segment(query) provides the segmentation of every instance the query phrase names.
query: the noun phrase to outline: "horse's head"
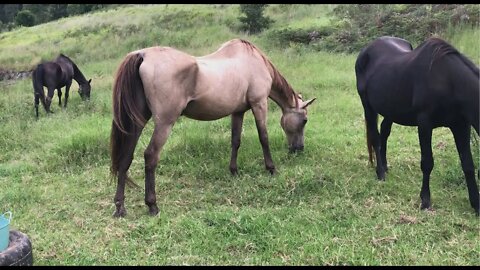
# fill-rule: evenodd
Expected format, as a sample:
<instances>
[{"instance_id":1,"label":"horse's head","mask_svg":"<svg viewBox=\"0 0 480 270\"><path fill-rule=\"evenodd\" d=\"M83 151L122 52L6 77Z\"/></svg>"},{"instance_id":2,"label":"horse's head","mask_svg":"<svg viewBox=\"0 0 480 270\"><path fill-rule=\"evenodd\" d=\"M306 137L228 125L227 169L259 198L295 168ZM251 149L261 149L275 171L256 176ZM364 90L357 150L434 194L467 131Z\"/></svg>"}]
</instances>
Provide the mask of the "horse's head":
<instances>
[{"instance_id":1,"label":"horse's head","mask_svg":"<svg viewBox=\"0 0 480 270\"><path fill-rule=\"evenodd\" d=\"M294 152L303 150L304 146L304 128L307 122L307 106L311 104L316 98L311 99L304 102L299 95L298 100L298 107L294 108L290 108L285 110L281 118L281 125L287 137L290 152Z\"/></svg>"},{"instance_id":2,"label":"horse's head","mask_svg":"<svg viewBox=\"0 0 480 270\"><path fill-rule=\"evenodd\" d=\"M91 79L86 82L87 83L79 84L79 88L78 92L82 99L83 100L90 100L90 96L91 86L90 84L92 79Z\"/></svg>"}]
</instances>

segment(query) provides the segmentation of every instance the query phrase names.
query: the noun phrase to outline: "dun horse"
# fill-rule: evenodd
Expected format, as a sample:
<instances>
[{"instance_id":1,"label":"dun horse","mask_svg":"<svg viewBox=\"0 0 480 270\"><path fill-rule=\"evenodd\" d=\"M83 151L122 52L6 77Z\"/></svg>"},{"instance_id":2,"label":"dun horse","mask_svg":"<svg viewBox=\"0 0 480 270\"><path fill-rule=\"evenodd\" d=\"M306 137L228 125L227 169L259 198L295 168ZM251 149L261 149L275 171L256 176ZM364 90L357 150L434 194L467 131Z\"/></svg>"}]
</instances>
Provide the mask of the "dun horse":
<instances>
[{"instance_id":1,"label":"dun horse","mask_svg":"<svg viewBox=\"0 0 480 270\"><path fill-rule=\"evenodd\" d=\"M39 101L41 101L47 113L52 113L50 107L54 93L54 90L57 89L57 93L59 100L59 106L61 106L61 97L62 95L61 88L65 86L65 97L64 106L66 109L68 100L70 87L72 83L72 79L76 80L79 85L79 89L78 92L83 100L87 100L90 99L91 84L91 79L87 81L85 77L75 63L71 59L61 53L54 61L41 63L37 65L32 74L32 79L34 91L34 96L36 116L38 119L38 109ZM45 96L43 86L47 87L48 91L46 98Z\"/></svg>"},{"instance_id":2,"label":"dun horse","mask_svg":"<svg viewBox=\"0 0 480 270\"><path fill-rule=\"evenodd\" d=\"M437 38L430 38L413 50L411 44L402 39L391 37L381 37L370 44L360 52L355 65L358 92L364 109L367 134L367 142L371 164L373 150L376 158L376 171L378 179L384 180L387 169L386 149L392 123L408 126L417 126L421 152L421 169L423 173L423 182L420 194L421 200L421 209L430 208L430 190L429 186L430 174L434 165L431 144L432 129L439 127L448 127L453 134L467 184L470 203L478 216L479 212L479 195L475 175L475 170L470 149L470 126L479 134L479 68L445 41ZM384 117L379 134L377 127L378 113Z\"/></svg>"},{"instance_id":3,"label":"dun horse","mask_svg":"<svg viewBox=\"0 0 480 270\"><path fill-rule=\"evenodd\" d=\"M307 121L307 108L314 100L303 101L274 66L256 46L245 40L235 39L225 43L214 53L200 57L195 57L169 47L151 47L129 53L119 66L113 88L113 118L111 136L111 173L118 178L117 190L114 199L116 209L114 216L118 217L126 214L124 203L124 187L128 179L127 172L132 161L135 147L145 124L151 117L154 122L154 130L149 144L144 152L145 166L145 202L152 216L158 213L155 190L155 171L160 153L175 122L182 115L192 119L208 121L222 118L231 115L231 158L229 167L232 174L237 174L237 153L239 149L244 113L251 109L253 113L263 152L266 169L273 174L275 169L270 152L266 126L267 102L269 97L282 108L281 125L287 137L290 151L302 150L304 146L304 128Z\"/></svg>"}]
</instances>

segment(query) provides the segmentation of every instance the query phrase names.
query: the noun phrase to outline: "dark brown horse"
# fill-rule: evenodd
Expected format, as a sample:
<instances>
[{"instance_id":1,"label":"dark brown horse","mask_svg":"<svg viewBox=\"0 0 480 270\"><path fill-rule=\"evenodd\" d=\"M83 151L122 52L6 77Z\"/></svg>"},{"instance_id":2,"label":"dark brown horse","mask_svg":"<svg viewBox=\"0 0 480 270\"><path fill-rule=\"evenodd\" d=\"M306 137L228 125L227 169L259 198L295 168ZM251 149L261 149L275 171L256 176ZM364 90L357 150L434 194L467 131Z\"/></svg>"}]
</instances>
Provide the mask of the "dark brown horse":
<instances>
[{"instance_id":1,"label":"dark brown horse","mask_svg":"<svg viewBox=\"0 0 480 270\"><path fill-rule=\"evenodd\" d=\"M193 119L209 121L219 119L231 115L232 122L231 153L230 170L232 174L237 174L237 154L239 149L244 113L251 109L254 115L259 137L263 151L266 169L273 174L275 169L270 152L266 127L267 103L269 97L280 106L282 111L281 125L287 136L290 151L302 150L304 146L304 127L307 121L307 107L313 100L304 101L293 90L281 74L257 47L245 40L235 39L224 44L216 52L202 57L195 57L169 47L151 47L129 53L119 67L113 87L113 117L111 137L111 173L119 178L114 201L116 208L114 216L118 217L126 214L124 203L124 191L128 170L133 158L134 149L145 124L151 117L154 122L154 130L149 144L144 153L145 163L145 202L152 216L158 213L155 190L155 171L161 150L176 120L182 115Z\"/></svg>"},{"instance_id":2,"label":"dark brown horse","mask_svg":"<svg viewBox=\"0 0 480 270\"><path fill-rule=\"evenodd\" d=\"M423 182L420 195L422 209L430 208L430 195L429 182L434 163L431 146L432 130L437 127L448 127L453 134L467 184L470 203L478 216L479 212L479 196L475 173L475 169L470 149L470 127L472 126L479 135L479 98L480 88L478 67L448 43L438 38L430 38L413 50L410 43L402 39L391 37L381 37L372 42L360 52L355 65L358 92L364 109L367 133L367 142L371 163L373 150L376 158L376 171L378 179L384 180L387 169L386 149L392 123L408 126L417 126L421 150L421 167L423 174ZM384 117L379 135L377 127L378 113Z\"/></svg>"},{"instance_id":3,"label":"dark brown horse","mask_svg":"<svg viewBox=\"0 0 480 270\"><path fill-rule=\"evenodd\" d=\"M65 86L65 97L64 106L66 109L68 100L70 87L72 83L72 79L76 80L79 85L79 89L78 92L83 100L90 100L91 83L91 79L87 81L85 77L75 63L71 59L61 53L54 61L41 63L37 65L32 74L32 79L34 91L34 96L36 116L38 119L38 109L39 101L41 101L47 113L52 113L50 107L54 93L54 90L57 89L57 93L59 100L59 106L61 106L61 97L62 95L61 88ZM46 97L44 91L44 86L47 87L48 92Z\"/></svg>"}]
</instances>

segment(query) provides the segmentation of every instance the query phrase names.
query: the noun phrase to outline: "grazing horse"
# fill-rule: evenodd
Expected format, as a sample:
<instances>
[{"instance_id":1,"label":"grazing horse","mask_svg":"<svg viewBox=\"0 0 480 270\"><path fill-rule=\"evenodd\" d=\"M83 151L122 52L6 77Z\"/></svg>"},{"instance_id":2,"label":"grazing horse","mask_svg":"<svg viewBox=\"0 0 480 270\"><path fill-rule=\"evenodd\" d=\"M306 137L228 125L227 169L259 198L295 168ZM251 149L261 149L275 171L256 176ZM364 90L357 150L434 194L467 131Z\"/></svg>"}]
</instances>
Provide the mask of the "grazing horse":
<instances>
[{"instance_id":1,"label":"grazing horse","mask_svg":"<svg viewBox=\"0 0 480 270\"><path fill-rule=\"evenodd\" d=\"M61 53L54 61L41 63L37 65L32 74L32 79L34 91L34 95L36 116L38 119L38 109L39 101L41 101L47 113L52 113L50 106L56 88L59 100L59 106L61 106L61 97L62 95L61 88L65 86L65 95L64 108L66 108L68 100L70 87L72 83L72 79L76 80L79 85L79 89L78 92L83 100L90 100L91 83L91 79L87 81L85 77L75 63L71 59ZM44 85L49 90L46 98L44 92Z\"/></svg>"},{"instance_id":2,"label":"grazing horse","mask_svg":"<svg viewBox=\"0 0 480 270\"><path fill-rule=\"evenodd\" d=\"M423 182L420 194L421 202L421 209L430 208L430 195L429 180L434 164L431 145L432 130L437 127L448 127L453 134L467 184L470 203L478 216L479 212L479 196L470 146L470 125L479 134L479 68L452 46L440 38L430 38L413 50L411 44L403 39L392 37L380 37L361 50L355 65L358 92L364 109L367 139L370 163L372 163L372 150L375 154L376 164L376 173L379 180L384 180L387 169L386 149L392 123L408 126L417 126L421 152L421 169L423 173ZM379 134L377 127L378 113L384 117Z\"/></svg>"},{"instance_id":3,"label":"grazing horse","mask_svg":"<svg viewBox=\"0 0 480 270\"><path fill-rule=\"evenodd\" d=\"M145 124L151 117L154 122L154 130L149 144L144 152L145 166L145 202L152 216L158 213L155 190L155 171L160 153L175 122L182 115L192 119L207 121L219 119L231 115L231 158L229 167L232 174L237 174L237 154L239 149L244 113L251 109L253 113L264 157L266 169L273 175L275 170L269 147L266 124L268 97L282 108L281 125L287 137L290 151L304 150L304 128L307 121L307 108L315 99L304 101L293 89L265 55L252 43L239 39L234 39L225 43L215 52L205 56L195 57L170 47L152 47L130 52L119 66L113 88L113 117L111 135L111 174L118 177L117 189L114 200L116 206L115 217L125 216L126 212L124 205L124 190L126 181L131 181L126 174L132 161L135 147Z\"/></svg>"}]
</instances>

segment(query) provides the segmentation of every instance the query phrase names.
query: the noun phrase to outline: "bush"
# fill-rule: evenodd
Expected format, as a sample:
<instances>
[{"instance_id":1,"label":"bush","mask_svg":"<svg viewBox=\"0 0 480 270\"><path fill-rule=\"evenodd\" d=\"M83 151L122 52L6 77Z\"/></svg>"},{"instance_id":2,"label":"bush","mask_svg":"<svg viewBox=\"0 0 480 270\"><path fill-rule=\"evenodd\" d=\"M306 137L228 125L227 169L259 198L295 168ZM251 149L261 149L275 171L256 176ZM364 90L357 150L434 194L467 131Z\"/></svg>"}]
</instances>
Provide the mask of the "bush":
<instances>
[{"instance_id":1,"label":"bush","mask_svg":"<svg viewBox=\"0 0 480 270\"><path fill-rule=\"evenodd\" d=\"M29 27L34 25L35 23L35 17L32 12L31 12L28 10L20 10L15 17L15 23L18 25L25 26Z\"/></svg>"},{"instance_id":2,"label":"bush","mask_svg":"<svg viewBox=\"0 0 480 270\"><path fill-rule=\"evenodd\" d=\"M246 31L251 34L259 33L264 29L269 27L273 20L263 15L264 10L268 4L240 4L240 11L246 15L238 18L242 24L242 29Z\"/></svg>"},{"instance_id":3,"label":"bush","mask_svg":"<svg viewBox=\"0 0 480 270\"><path fill-rule=\"evenodd\" d=\"M394 36L406 39L415 46L432 36L437 36L446 32L449 26L453 25L464 24L478 25L480 16L480 9L479 5L413 4L377 5L367 4L357 4L355 5L339 5L332 11L335 18L332 24L337 29L331 33L333 34L319 39L314 44L318 49L322 49L339 52L357 52L363 47L371 41L381 36Z\"/></svg>"},{"instance_id":4,"label":"bush","mask_svg":"<svg viewBox=\"0 0 480 270\"><path fill-rule=\"evenodd\" d=\"M267 35L268 39L272 41L275 45L283 47L288 45L291 43L305 44L309 44L332 34L335 28L330 26L322 26L324 27L317 28L301 29L303 28L293 29L289 27L279 29L275 29L268 32Z\"/></svg>"}]
</instances>

